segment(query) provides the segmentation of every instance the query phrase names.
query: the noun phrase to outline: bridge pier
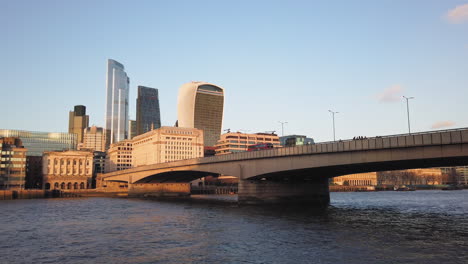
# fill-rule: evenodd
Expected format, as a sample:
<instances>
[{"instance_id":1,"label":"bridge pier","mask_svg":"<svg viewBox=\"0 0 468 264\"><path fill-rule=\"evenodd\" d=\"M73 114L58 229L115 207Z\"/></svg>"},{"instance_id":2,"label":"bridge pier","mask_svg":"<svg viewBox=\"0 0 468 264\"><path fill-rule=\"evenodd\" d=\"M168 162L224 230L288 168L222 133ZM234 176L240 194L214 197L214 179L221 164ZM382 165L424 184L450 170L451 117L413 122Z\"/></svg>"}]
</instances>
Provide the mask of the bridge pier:
<instances>
[{"instance_id":1,"label":"bridge pier","mask_svg":"<svg viewBox=\"0 0 468 264\"><path fill-rule=\"evenodd\" d=\"M328 178L324 177L318 177L311 180L277 181L265 180L239 180L238 197L239 204L303 204L315 206L325 206L329 205L330 201Z\"/></svg>"},{"instance_id":2,"label":"bridge pier","mask_svg":"<svg viewBox=\"0 0 468 264\"><path fill-rule=\"evenodd\" d=\"M138 184L130 184L128 190L128 196L131 197L181 197L190 196L190 183L142 183Z\"/></svg>"}]
</instances>

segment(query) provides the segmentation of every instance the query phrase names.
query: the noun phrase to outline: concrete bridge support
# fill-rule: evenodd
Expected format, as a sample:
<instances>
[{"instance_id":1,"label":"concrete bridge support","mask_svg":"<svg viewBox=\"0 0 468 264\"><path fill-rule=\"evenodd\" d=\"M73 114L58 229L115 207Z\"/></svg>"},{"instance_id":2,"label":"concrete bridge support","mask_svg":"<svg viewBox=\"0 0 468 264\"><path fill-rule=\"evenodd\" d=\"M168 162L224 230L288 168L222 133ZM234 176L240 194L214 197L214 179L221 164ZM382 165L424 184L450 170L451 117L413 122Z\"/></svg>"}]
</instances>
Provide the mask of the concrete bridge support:
<instances>
[{"instance_id":1,"label":"concrete bridge support","mask_svg":"<svg viewBox=\"0 0 468 264\"><path fill-rule=\"evenodd\" d=\"M130 184L128 190L128 196L131 197L181 197L190 196L190 183L142 183L138 184Z\"/></svg>"},{"instance_id":2,"label":"concrete bridge support","mask_svg":"<svg viewBox=\"0 0 468 264\"><path fill-rule=\"evenodd\" d=\"M328 178L324 177L318 177L311 180L293 180L289 181L255 180L239 180L238 198L239 204L305 204L313 206L325 206L329 205L330 201Z\"/></svg>"}]
</instances>

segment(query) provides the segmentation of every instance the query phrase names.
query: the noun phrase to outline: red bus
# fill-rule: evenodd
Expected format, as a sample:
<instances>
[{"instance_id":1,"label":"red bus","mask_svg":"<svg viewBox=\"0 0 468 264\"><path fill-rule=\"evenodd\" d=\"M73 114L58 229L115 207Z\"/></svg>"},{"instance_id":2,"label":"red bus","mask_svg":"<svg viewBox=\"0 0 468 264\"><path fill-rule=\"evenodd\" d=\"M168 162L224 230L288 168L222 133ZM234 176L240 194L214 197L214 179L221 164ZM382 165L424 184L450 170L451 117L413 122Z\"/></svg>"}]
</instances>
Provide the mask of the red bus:
<instances>
[{"instance_id":1,"label":"red bus","mask_svg":"<svg viewBox=\"0 0 468 264\"><path fill-rule=\"evenodd\" d=\"M252 145L248 146L247 152L248 151L257 151L266 149L270 149L273 148L273 144L271 143L259 143L261 144Z\"/></svg>"}]
</instances>

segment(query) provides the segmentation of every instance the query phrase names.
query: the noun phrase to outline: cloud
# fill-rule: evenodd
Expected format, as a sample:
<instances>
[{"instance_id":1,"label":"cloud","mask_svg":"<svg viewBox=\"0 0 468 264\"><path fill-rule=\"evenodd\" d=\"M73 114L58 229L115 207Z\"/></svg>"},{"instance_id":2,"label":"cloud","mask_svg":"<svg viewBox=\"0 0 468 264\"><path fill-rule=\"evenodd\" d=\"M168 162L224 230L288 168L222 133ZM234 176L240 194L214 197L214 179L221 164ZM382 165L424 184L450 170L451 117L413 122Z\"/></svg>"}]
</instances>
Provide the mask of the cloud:
<instances>
[{"instance_id":1,"label":"cloud","mask_svg":"<svg viewBox=\"0 0 468 264\"><path fill-rule=\"evenodd\" d=\"M402 96L401 91L402 93L403 89L401 86L402 85L394 85L386 89L382 92L378 94L376 96L380 103L381 102L393 102L400 101Z\"/></svg>"},{"instance_id":2,"label":"cloud","mask_svg":"<svg viewBox=\"0 0 468 264\"><path fill-rule=\"evenodd\" d=\"M450 23L460 23L467 22L468 20L468 4L464 4L456 7L453 9L448 11L447 15L446 13L446 17Z\"/></svg>"},{"instance_id":3,"label":"cloud","mask_svg":"<svg viewBox=\"0 0 468 264\"><path fill-rule=\"evenodd\" d=\"M454 126L455 124L455 122L449 121L439 121L435 123L432 126L433 129L445 128Z\"/></svg>"}]
</instances>

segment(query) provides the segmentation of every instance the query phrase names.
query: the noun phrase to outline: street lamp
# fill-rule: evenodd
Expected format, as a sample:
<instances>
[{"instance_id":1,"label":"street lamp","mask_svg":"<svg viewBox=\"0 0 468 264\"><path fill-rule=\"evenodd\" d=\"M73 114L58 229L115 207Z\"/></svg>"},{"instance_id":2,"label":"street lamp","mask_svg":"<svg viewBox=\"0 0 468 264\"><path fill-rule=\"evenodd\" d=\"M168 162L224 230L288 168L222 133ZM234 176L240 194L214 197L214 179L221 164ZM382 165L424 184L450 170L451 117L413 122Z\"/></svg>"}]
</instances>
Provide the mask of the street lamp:
<instances>
[{"instance_id":1,"label":"street lamp","mask_svg":"<svg viewBox=\"0 0 468 264\"><path fill-rule=\"evenodd\" d=\"M410 123L409 108L409 100L412 99L416 99L413 97L408 97L404 96L402 97L406 99L407 109L407 113L408 129L409 132L407 133L411 134Z\"/></svg>"},{"instance_id":2,"label":"street lamp","mask_svg":"<svg viewBox=\"0 0 468 264\"><path fill-rule=\"evenodd\" d=\"M277 122L281 123L282 127L282 136L284 136L284 124L285 124L289 123L285 121L279 121Z\"/></svg>"},{"instance_id":3,"label":"street lamp","mask_svg":"<svg viewBox=\"0 0 468 264\"><path fill-rule=\"evenodd\" d=\"M335 117L334 119L335 114L339 113L340 112L335 112L331 110L327 110L331 113L332 113L333 127L333 137L334 141L336 141L335 136Z\"/></svg>"}]
</instances>

